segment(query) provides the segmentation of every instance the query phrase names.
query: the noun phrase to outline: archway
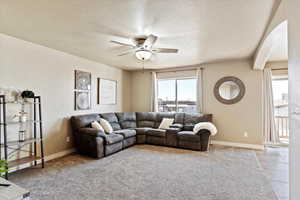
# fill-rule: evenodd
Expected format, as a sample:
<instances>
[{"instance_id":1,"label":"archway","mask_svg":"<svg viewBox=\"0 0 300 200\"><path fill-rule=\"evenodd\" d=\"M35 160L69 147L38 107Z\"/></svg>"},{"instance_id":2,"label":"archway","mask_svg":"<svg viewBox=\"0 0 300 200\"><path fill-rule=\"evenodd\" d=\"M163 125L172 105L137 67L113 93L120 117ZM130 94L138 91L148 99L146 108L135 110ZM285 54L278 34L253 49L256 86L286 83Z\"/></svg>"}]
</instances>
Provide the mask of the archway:
<instances>
[{"instance_id":1,"label":"archway","mask_svg":"<svg viewBox=\"0 0 300 200\"><path fill-rule=\"evenodd\" d=\"M287 55L287 30L288 32L287 24L288 24L287 20L285 20L275 27L269 34L262 43L262 44L259 48L255 57L254 64L254 69L260 70L264 69L266 63L270 58L275 60L279 60L283 59L288 56Z\"/></svg>"}]
</instances>

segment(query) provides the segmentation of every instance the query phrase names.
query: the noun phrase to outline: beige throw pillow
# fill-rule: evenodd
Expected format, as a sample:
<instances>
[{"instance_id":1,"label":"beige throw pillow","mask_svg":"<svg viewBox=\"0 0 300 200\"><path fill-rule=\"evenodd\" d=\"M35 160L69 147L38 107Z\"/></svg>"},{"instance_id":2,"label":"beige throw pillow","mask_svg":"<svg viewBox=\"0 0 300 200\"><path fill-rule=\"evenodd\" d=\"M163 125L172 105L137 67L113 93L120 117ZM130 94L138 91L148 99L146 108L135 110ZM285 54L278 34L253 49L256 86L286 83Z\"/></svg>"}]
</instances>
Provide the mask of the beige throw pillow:
<instances>
[{"instance_id":1,"label":"beige throw pillow","mask_svg":"<svg viewBox=\"0 0 300 200\"><path fill-rule=\"evenodd\" d=\"M102 118L100 119L100 123L106 133L109 134L113 132L113 128L112 127L108 121Z\"/></svg>"},{"instance_id":2,"label":"beige throw pillow","mask_svg":"<svg viewBox=\"0 0 300 200\"><path fill-rule=\"evenodd\" d=\"M167 129L168 128L173 124L174 120L174 119L167 118L163 118L163 119L159 127L159 129Z\"/></svg>"},{"instance_id":3,"label":"beige throw pillow","mask_svg":"<svg viewBox=\"0 0 300 200\"><path fill-rule=\"evenodd\" d=\"M105 132L103 128L98 121L94 121L91 123L91 127L97 130L99 130L103 132Z\"/></svg>"}]
</instances>

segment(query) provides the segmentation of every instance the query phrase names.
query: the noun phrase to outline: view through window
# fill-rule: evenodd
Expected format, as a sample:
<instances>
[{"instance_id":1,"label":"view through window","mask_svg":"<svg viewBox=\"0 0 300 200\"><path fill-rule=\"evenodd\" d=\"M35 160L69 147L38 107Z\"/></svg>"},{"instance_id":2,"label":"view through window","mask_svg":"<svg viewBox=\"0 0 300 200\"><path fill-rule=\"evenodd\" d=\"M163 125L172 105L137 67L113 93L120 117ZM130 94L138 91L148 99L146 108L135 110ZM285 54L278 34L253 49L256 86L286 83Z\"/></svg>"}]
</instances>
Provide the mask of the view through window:
<instances>
[{"instance_id":1,"label":"view through window","mask_svg":"<svg viewBox=\"0 0 300 200\"><path fill-rule=\"evenodd\" d=\"M173 79L159 80L157 81L158 95L158 108L160 112L186 112L190 113L197 112L196 100L197 86L197 79L193 79L189 78L191 79Z\"/></svg>"},{"instance_id":2,"label":"view through window","mask_svg":"<svg viewBox=\"0 0 300 200\"><path fill-rule=\"evenodd\" d=\"M274 111L276 126L277 130L279 133L280 138L288 138L289 134L288 119L288 79L286 78L274 78L272 83L273 89L274 107Z\"/></svg>"}]
</instances>

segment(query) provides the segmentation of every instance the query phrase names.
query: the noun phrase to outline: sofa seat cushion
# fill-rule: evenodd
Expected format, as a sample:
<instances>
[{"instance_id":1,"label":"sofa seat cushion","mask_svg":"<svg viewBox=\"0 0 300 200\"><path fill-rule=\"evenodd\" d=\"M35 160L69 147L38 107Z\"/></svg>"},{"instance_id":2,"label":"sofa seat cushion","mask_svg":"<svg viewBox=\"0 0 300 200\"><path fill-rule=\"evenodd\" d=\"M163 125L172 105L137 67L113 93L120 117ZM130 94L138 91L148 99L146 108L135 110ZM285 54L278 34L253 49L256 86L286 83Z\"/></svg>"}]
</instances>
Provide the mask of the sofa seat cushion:
<instances>
[{"instance_id":1,"label":"sofa seat cushion","mask_svg":"<svg viewBox=\"0 0 300 200\"><path fill-rule=\"evenodd\" d=\"M136 131L133 129L121 129L123 130L114 131L113 133L122 135L124 138L128 138L131 137L136 136Z\"/></svg>"},{"instance_id":2,"label":"sofa seat cushion","mask_svg":"<svg viewBox=\"0 0 300 200\"><path fill-rule=\"evenodd\" d=\"M185 131L193 131L194 127L194 125L184 125L182 129Z\"/></svg>"},{"instance_id":3,"label":"sofa seat cushion","mask_svg":"<svg viewBox=\"0 0 300 200\"><path fill-rule=\"evenodd\" d=\"M183 124L175 123L177 124L173 124L169 127L171 128L175 128L182 129L183 128Z\"/></svg>"},{"instance_id":4,"label":"sofa seat cushion","mask_svg":"<svg viewBox=\"0 0 300 200\"><path fill-rule=\"evenodd\" d=\"M179 140L183 140L193 142L200 142L200 136L196 134L192 131L182 131L178 132L178 138Z\"/></svg>"},{"instance_id":5,"label":"sofa seat cushion","mask_svg":"<svg viewBox=\"0 0 300 200\"><path fill-rule=\"evenodd\" d=\"M145 135L147 131L148 131L153 128L145 127L144 127L142 128L137 128L133 129L135 130L137 135Z\"/></svg>"},{"instance_id":6,"label":"sofa seat cushion","mask_svg":"<svg viewBox=\"0 0 300 200\"><path fill-rule=\"evenodd\" d=\"M110 133L112 134L106 134L103 136L102 136L104 139L107 145L108 144L112 144L117 143L123 140L125 138L120 134Z\"/></svg>"},{"instance_id":7,"label":"sofa seat cushion","mask_svg":"<svg viewBox=\"0 0 300 200\"><path fill-rule=\"evenodd\" d=\"M160 129L151 129L147 131L146 134L148 136L164 137L166 137L166 130Z\"/></svg>"},{"instance_id":8,"label":"sofa seat cushion","mask_svg":"<svg viewBox=\"0 0 300 200\"><path fill-rule=\"evenodd\" d=\"M176 134L182 130L178 128L168 128L167 130L166 128L166 133L169 134L178 135Z\"/></svg>"}]
</instances>

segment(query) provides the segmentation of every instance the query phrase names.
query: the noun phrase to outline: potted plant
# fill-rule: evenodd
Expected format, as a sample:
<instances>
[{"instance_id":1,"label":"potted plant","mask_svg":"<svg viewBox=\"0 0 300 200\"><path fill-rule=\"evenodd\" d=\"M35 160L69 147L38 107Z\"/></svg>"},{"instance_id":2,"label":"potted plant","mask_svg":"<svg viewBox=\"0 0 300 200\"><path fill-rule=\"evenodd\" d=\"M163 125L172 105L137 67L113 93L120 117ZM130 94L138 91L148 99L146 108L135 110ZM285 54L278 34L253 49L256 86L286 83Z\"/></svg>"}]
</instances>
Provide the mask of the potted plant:
<instances>
[{"instance_id":1,"label":"potted plant","mask_svg":"<svg viewBox=\"0 0 300 200\"><path fill-rule=\"evenodd\" d=\"M0 160L0 177L3 177L4 176L7 171L8 173L8 169L6 168L7 166L7 162L4 160Z\"/></svg>"}]
</instances>

